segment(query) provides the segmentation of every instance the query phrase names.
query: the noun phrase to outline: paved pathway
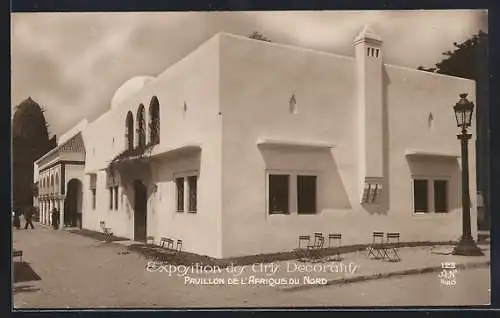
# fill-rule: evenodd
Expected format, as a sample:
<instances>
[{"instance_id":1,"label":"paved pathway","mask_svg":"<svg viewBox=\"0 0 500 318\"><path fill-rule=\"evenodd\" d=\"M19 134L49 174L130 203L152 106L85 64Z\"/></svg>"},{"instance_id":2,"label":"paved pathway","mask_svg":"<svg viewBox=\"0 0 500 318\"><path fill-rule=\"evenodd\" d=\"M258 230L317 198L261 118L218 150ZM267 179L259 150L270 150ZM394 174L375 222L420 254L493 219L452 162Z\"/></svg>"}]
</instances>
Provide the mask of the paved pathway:
<instances>
[{"instance_id":1,"label":"paved pathway","mask_svg":"<svg viewBox=\"0 0 500 318\"><path fill-rule=\"evenodd\" d=\"M283 286L253 285L228 285L226 280L233 275L224 270L219 274L187 274L194 279L200 278L225 279L225 285L210 285L186 284L186 278L175 273L169 274L164 267L148 268L147 261L134 252L127 253L125 247L117 243L109 244L63 231L55 231L38 226L35 230L14 230L14 248L23 250L25 254L23 258L40 279L14 283L14 304L16 308L81 308L160 307L228 307L251 306L312 306L413 304L418 305L449 305L484 304L489 302L489 268L460 271L457 275L457 284L453 287L441 286L437 273L357 283L339 286L325 286L302 290L283 290ZM380 261L367 259L365 254L357 253L347 254L343 262L347 267L357 265L354 275L359 275L402 268L437 265L444 261L469 262L486 262L489 257L459 259L450 255L431 254L431 248L415 248L401 250L403 261L399 263L384 263ZM298 278L302 281L304 276L319 276L329 280L342 277L345 273L292 273L286 271L287 262L278 262L279 270L270 276L258 272L261 266L247 267L239 277L248 278L253 275L258 278L268 277L277 278ZM292 270L298 263L292 262L287 266ZM469 297L471 289L478 292Z\"/></svg>"}]
</instances>

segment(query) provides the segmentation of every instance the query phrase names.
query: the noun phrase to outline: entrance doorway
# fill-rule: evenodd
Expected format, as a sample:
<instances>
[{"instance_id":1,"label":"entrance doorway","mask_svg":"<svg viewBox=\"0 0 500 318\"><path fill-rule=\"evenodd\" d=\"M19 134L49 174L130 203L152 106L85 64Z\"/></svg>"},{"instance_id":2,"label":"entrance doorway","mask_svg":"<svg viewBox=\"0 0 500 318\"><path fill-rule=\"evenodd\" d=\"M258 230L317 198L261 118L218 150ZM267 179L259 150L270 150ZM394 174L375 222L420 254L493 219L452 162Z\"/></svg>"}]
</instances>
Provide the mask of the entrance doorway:
<instances>
[{"instance_id":1,"label":"entrance doorway","mask_svg":"<svg viewBox=\"0 0 500 318\"><path fill-rule=\"evenodd\" d=\"M64 202L64 222L66 226L71 227L77 227L82 228L82 184L80 180L76 179L72 179L68 181L67 186L66 196Z\"/></svg>"},{"instance_id":2,"label":"entrance doorway","mask_svg":"<svg viewBox=\"0 0 500 318\"><path fill-rule=\"evenodd\" d=\"M146 241L147 229L147 187L140 180L136 180L134 183L134 241Z\"/></svg>"}]
</instances>

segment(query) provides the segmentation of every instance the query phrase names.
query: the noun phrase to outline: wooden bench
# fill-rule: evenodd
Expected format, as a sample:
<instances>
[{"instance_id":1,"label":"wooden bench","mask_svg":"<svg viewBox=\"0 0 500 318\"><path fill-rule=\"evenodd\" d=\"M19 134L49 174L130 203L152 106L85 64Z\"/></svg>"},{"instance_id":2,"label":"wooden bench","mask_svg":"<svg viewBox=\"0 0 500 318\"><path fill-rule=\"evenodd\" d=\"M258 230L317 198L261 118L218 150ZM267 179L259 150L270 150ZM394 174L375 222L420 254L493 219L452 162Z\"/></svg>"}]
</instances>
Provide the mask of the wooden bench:
<instances>
[{"instance_id":1,"label":"wooden bench","mask_svg":"<svg viewBox=\"0 0 500 318\"><path fill-rule=\"evenodd\" d=\"M173 249L173 246L174 244L172 239L164 237L161 237L160 242L160 247L168 249Z\"/></svg>"},{"instance_id":2,"label":"wooden bench","mask_svg":"<svg viewBox=\"0 0 500 318\"><path fill-rule=\"evenodd\" d=\"M100 223L100 227L102 231L105 235L105 240L106 242L110 242L112 238L113 234L113 231L112 233L111 228L107 228L104 221L101 221Z\"/></svg>"},{"instance_id":3,"label":"wooden bench","mask_svg":"<svg viewBox=\"0 0 500 318\"><path fill-rule=\"evenodd\" d=\"M13 250L13 258L16 257L20 257L20 262L24 262L22 260L23 255L23 251L21 250Z\"/></svg>"},{"instance_id":4,"label":"wooden bench","mask_svg":"<svg viewBox=\"0 0 500 318\"><path fill-rule=\"evenodd\" d=\"M160 251L161 255L154 260L161 262L166 262L170 260L174 257L180 255L180 254L182 250L183 241L179 239L179 240L176 241L175 249L174 246L174 240L165 237L161 237L160 242L160 247L161 247L166 250L164 250Z\"/></svg>"}]
</instances>

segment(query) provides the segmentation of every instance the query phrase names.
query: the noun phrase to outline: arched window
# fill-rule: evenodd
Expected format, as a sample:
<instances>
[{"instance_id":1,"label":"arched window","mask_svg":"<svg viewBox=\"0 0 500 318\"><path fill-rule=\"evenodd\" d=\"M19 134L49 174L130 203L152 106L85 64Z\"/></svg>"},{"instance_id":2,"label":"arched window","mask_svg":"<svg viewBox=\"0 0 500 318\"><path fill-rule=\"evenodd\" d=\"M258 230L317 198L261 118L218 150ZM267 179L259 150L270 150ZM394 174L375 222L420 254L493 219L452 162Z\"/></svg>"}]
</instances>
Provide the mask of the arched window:
<instances>
[{"instance_id":1,"label":"arched window","mask_svg":"<svg viewBox=\"0 0 500 318\"><path fill-rule=\"evenodd\" d=\"M149 110L149 125L150 139L150 143L153 145L158 144L160 140L160 127L159 106L159 102L157 97L155 96L154 95L150 103Z\"/></svg>"},{"instance_id":2,"label":"arched window","mask_svg":"<svg viewBox=\"0 0 500 318\"><path fill-rule=\"evenodd\" d=\"M134 147L134 127L133 116L131 111L130 110L127 114L126 119L126 136L127 150L132 150Z\"/></svg>"},{"instance_id":3,"label":"arched window","mask_svg":"<svg viewBox=\"0 0 500 318\"><path fill-rule=\"evenodd\" d=\"M137 116L137 133L138 147L144 147L146 143L145 126L145 109L143 104L140 104L138 109Z\"/></svg>"}]
</instances>

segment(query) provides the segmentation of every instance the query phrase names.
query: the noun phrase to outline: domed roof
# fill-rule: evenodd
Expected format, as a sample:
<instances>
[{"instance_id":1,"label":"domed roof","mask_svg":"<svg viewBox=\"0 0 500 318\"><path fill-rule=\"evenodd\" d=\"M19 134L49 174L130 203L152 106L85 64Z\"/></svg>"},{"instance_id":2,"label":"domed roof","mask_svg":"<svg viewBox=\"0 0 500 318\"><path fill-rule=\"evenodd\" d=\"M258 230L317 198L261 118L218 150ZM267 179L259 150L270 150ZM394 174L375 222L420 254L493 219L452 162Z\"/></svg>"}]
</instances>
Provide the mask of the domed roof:
<instances>
[{"instance_id":1,"label":"domed roof","mask_svg":"<svg viewBox=\"0 0 500 318\"><path fill-rule=\"evenodd\" d=\"M119 87L114 94L111 101L111 108L115 108L125 100L129 97L141 90L145 84L155 79L154 77L148 76L137 76L128 80Z\"/></svg>"}]
</instances>

